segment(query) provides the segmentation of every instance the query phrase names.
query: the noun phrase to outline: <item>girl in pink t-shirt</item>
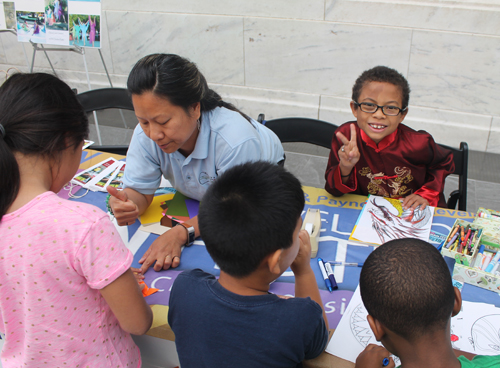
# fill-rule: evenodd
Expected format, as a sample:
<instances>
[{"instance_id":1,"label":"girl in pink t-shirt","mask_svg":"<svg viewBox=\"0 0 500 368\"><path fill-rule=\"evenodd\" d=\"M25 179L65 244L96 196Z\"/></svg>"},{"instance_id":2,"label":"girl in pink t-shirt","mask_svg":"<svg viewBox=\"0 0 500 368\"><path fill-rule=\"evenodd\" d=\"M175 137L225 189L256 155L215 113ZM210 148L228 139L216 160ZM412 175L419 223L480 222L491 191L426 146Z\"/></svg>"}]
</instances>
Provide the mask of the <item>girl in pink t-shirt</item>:
<instances>
[{"instance_id":1,"label":"girl in pink t-shirt","mask_svg":"<svg viewBox=\"0 0 500 368\"><path fill-rule=\"evenodd\" d=\"M79 166L83 141L88 133L88 119L70 87L50 74L14 74L0 88L0 330L6 337L1 356L2 367L141 367L140 353L129 334L143 334L150 328L153 314L144 299L130 267L133 256L124 245L106 214L94 206L61 199L56 194L75 174Z\"/></svg>"}]
</instances>

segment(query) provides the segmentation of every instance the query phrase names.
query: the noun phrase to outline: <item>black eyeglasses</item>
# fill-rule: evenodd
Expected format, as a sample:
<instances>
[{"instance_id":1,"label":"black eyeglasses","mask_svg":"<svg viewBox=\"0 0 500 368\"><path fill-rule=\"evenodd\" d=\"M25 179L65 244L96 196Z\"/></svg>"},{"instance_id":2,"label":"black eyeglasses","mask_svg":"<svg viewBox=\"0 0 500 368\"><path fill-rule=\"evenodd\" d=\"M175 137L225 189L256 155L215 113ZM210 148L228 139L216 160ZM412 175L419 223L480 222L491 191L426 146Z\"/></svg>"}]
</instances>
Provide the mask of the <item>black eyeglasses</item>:
<instances>
[{"instance_id":1,"label":"black eyeglasses","mask_svg":"<svg viewBox=\"0 0 500 368\"><path fill-rule=\"evenodd\" d=\"M390 116L396 116L403 112L407 110L407 108L402 109L396 106L389 105L381 106L378 105L373 103L364 102L360 103L353 101L354 104L358 107L360 107L361 111L368 113L374 113L380 108L385 115Z\"/></svg>"}]
</instances>

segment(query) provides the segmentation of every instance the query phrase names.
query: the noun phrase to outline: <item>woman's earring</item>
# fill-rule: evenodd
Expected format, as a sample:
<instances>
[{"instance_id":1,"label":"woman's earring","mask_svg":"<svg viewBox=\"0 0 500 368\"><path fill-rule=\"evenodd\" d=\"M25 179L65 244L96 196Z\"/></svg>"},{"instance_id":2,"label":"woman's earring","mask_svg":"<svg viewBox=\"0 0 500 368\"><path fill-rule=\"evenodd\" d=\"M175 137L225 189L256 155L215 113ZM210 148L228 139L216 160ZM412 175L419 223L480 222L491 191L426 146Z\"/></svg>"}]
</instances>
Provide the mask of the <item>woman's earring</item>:
<instances>
[{"instance_id":1,"label":"woman's earring","mask_svg":"<svg viewBox=\"0 0 500 368\"><path fill-rule=\"evenodd\" d=\"M198 130L200 130L201 124L200 117L197 121L197 126Z\"/></svg>"}]
</instances>

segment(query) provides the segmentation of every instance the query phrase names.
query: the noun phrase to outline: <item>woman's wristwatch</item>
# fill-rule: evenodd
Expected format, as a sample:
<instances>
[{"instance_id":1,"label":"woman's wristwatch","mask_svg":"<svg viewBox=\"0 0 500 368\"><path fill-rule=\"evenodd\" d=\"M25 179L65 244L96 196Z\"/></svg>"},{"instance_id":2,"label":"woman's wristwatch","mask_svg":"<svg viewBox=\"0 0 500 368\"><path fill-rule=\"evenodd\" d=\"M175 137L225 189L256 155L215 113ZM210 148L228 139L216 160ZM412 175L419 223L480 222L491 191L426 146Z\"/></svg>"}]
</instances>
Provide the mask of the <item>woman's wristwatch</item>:
<instances>
[{"instance_id":1,"label":"woman's wristwatch","mask_svg":"<svg viewBox=\"0 0 500 368\"><path fill-rule=\"evenodd\" d=\"M187 247L191 246L194 243L195 239L195 230L193 226L186 225L182 223L177 222L175 225L175 226L180 225L186 229L187 233L187 241L185 245Z\"/></svg>"}]
</instances>

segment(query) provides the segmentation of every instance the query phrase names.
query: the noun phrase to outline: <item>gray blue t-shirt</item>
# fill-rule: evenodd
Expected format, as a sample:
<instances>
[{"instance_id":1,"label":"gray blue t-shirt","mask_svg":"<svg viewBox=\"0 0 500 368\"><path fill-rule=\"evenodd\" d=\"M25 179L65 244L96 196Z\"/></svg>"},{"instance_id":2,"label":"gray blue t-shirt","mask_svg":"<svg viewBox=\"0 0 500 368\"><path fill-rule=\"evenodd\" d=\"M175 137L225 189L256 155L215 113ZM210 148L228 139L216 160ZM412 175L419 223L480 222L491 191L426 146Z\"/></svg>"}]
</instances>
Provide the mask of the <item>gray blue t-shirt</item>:
<instances>
[{"instance_id":1,"label":"gray blue t-shirt","mask_svg":"<svg viewBox=\"0 0 500 368\"><path fill-rule=\"evenodd\" d=\"M160 184L162 175L171 182L172 186L190 198L200 200L212 182L222 173L233 166L250 161L262 160L277 163L284 159L284 152L279 138L269 129L255 121L249 122L240 113L221 107L202 114L201 125L194 151L187 157L177 151L170 154L164 153L154 141L147 137L139 123L135 129L127 155L127 162L123 182L125 187L131 188L143 194L153 194Z\"/></svg>"}]
</instances>

